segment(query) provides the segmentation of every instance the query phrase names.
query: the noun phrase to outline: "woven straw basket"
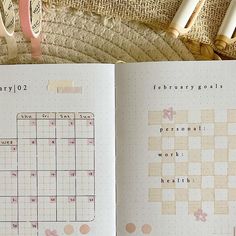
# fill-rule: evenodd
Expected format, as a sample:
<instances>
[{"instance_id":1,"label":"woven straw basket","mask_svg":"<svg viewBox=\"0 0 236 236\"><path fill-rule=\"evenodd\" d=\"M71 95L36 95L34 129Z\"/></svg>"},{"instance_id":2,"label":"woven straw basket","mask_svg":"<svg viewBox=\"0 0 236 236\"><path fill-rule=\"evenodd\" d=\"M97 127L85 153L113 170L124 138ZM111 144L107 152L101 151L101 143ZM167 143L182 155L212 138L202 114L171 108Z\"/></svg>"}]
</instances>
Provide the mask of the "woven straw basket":
<instances>
[{"instance_id":1,"label":"woven straw basket","mask_svg":"<svg viewBox=\"0 0 236 236\"><path fill-rule=\"evenodd\" d=\"M0 64L7 64L38 63L95 63L99 62L106 63L129 62L159 61L162 60L218 60L221 58L214 52L213 47L199 42L199 40L179 39L173 39L169 37L161 30L148 23L143 20L126 19L129 17L119 17L115 11L111 13L108 8L103 11L96 9L90 1L54 1L44 0L44 6L42 36L42 47L43 55L40 60L32 60L30 52L30 44L24 38L20 28L20 24L17 11L17 4L15 1L17 19L15 36L18 44L18 54L17 58L9 61L7 54L7 49L5 39L0 39ZM99 2L106 5L106 2L115 3L112 1L101 1L97 0L92 3Z\"/></svg>"}]
</instances>

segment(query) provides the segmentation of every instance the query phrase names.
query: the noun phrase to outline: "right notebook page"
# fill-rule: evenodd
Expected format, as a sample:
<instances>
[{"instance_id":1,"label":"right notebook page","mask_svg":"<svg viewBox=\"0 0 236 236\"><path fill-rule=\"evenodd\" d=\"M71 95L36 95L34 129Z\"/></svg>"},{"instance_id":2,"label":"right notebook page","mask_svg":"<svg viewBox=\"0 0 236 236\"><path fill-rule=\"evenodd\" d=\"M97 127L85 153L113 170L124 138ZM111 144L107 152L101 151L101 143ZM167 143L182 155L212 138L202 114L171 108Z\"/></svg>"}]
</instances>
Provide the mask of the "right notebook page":
<instances>
[{"instance_id":1,"label":"right notebook page","mask_svg":"<svg viewBox=\"0 0 236 236\"><path fill-rule=\"evenodd\" d=\"M236 236L236 90L236 62L162 62L160 63L148 63L136 65L117 65L116 70L117 104L117 202L117 226L118 236L136 235L167 236Z\"/></svg>"}]
</instances>

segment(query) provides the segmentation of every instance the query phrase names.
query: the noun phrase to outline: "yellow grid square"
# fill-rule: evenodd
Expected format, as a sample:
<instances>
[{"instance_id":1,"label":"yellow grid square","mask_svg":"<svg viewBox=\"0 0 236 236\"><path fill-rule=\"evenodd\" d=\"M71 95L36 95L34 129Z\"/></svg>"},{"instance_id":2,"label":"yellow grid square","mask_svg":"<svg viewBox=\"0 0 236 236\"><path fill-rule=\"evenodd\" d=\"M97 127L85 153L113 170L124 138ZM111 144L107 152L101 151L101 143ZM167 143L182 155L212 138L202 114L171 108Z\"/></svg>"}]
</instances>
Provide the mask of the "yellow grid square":
<instances>
[{"instance_id":1,"label":"yellow grid square","mask_svg":"<svg viewBox=\"0 0 236 236\"><path fill-rule=\"evenodd\" d=\"M236 109L232 109L234 110L228 110L228 122L231 123L232 121L232 123L236 122Z\"/></svg>"},{"instance_id":2,"label":"yellow grid square","mask_svg":"<svg viewBox=\"0 0 236 236\"><path fill-rule=\"evenodd\" d=\"M202 204L201 201L190 201L188 204L188 211L189 215L190 215L194 214L197 210L202 208Z\"/></svg>"},{"instance_id":3,"label":"yellow grid square","mask_svg":"<svg viewBox=\"0 0 236 236\"><path fill-rule=\"evenodd\" d=\"M215 188L221 188L219 189L224 188L222 189L228 188L228 177L226 176L215 176L214 179L214 184Z\"/></svg>"},{"instance_id":4,"label":"yellow grid square","mask_svg":"<svg viewBox=\"0 0 236 236\"><path fill-rule=\"evenodd\" d=\"M228 202L226 201L216 201L215 204L215 214L228 214L229 211L228 206Z\"/></svg>"},{"instance_id":5,"label":"yellow grid square","mask_svg":"<svg viewBox=\"0 0 236 236\"><path fill-rule=\"evenodd\" d=\"M188 137L182 136L178 136L180 137L175 137L175 149L186 150L188 150Z\"/></svg>"},{"instance_id":6,"label":"yellow grid square","mask_svg":"<svg viewBox=\"0 0 236 236\"><path fill-rule=\"evenodd\" d=\"M176 201L188 201L188 189L175 189L175 197Z\"/></svg>"},{"instance_id":7,"label":"yellow grid square","mask_svg":"<svg viewBox=\"0 0 236 236\"><path fill-rule=\"evenodd\" d=\"M157 151L161 149L161 138L159 137L149 137L148 143L149 151Z\"/></svg>"},{"instance_id":8,"label":"yellow grid square","mask_svg":"<svg viewBox=\"0 0 236 236\"><path fill-rule=\"evenodd\" d=\"M202 189L202 200L205 201L214 201L215 199L215 193L214 189Z\"/></svg>"},{"instance_id":9,"label":"yellow grid square","mask_svg":"<svg viewBox=\"0 0 236 236\"><path fill-rule=\"evenodd\" d=\"M189 184L188 182L188 188L201 188L202 181L202 177L200 176L189 176L190 182Z\"/></svg>"},{"instance_id":10,"label":"yellow grid square","mask_svg":"<svg viewBox=\"0 0 236 236\"><path fill-rule=\"evenodd\" d=\"M167 215L175 215L176 213L176 202L172 201L174 202L170 201L172 202L162 202L162 214Z\"/></svg>"},{"instance_id":11,"label":"yellow grid square","mask_svg":"<svg viewBox=\"0 0 236 236\"><path fill-rule=\"evenodd\" d=\"M176 111L175 120L174 118L175 123L180 124L189 122L188 121L188 112L186 111Z\"/></svg>"},{"instance_id":12,"label":"yellow grid square","mask_svg":"<svg viewBox=\"0 0 236 236\"><path fill-rule=\"evenodd\" d=\"M228 124L226 123L215 123L215 129L214 127L215 136L228 135Z\"/></svg>"},{"instance_id":13,"label":"yellow grid square","mask_svg":"<svg viewBox=\"0 0 236 236\"><path fill-rule=\"evenodd\" d=\"M202 175L205 176L210 176L214 175L214 162L203 162L202 165Z\"/></svg>"},{"instance_id":14,"label":"yellow grid square","mask_svg":"<svg viewBox=\"0 0 236 236\"><path fill-rule=\"evenodd\" d=\"M217 162L224 162L228 161L228 150L226 149L215 149L214 156L214 160Z\"/></svg>"},{"instance_id":15,"label":"yellow grid square","mask_svg":"<svg viewBox=\"0 0 236 236\"><path fill-rule=\"evenodd\" d=\"M215 119L214 110L202 110L201 113L201 119L203 123L213 123Z\"/></svg>"},{"instance_id":16,"label":"yellow grid square","mask_svg":"<svg viewBox=\"0 0 236 236\"><path fill-rule=\"evenodd\" d=\"M149 166L149 176L161 176L162 174L162 170L161 163L150 163Z\"/></svg>"},{"instance_id":17,"label":"yellow grid square","mask_svg":"<svg viewBox=\"0 0 236 236\"><path fill-rule=\"evenodd\" d=\"M229 162L228 167L228 175L231 176L236 176L236 162L235 162L231 161L233 162Z\"/></svg>"},{"instance_id":18,"label":"yellow grid square","mask_svg":"<svg viewBox=\"0 0 236 236\"><path fill-rule=\"evenodd\" d=\"M201 159L201 151L196 149L195 150L191 149L193 150L189 150L188 153L189 158L189 162L199 162Z\"/></svg>"},{"instance_id":19,"label":"yellow grid square","mask_svg":"<svg viewBox=\"0 0 236 236\"><path fill-rule=\"evenodd\" d=\"M229 189L228 192L228 200L231 201L236 201L236 188L232 189Z\"/></svg>"},{"instance_id":20,"label":"yellow grid square","mask_svg":"<svg viewBox=\"0 0 236 236\"><path fill-rule=\"evenodd\" d=\"M236 136L231 135L233 136L228 136L228 147L231 149L236 149Z\"/></svg>"},{"instance_id":21,"label":"yellow grid square","mask_svg":"<svg viewBox=\"0 0 236 236\"><path fill-rule=\"evenodd\" d=\"M215 147L215 140L214 136L203 136L202 139L202 149L214 149Z\"/></svg>"},{"instance_id":22,"label":"yellow grid square","mask_svg":"<svg viewBox=\"0 0 236 236\"><path fill-rule=\"evenodd\" d=\"M149 191L149 202L161 202L162 200L162 190L157 188L150 188Z\"/></svg>"},{"instance_id":23,"label":"yellow grid square","mask_svg":"<svg viewBox=\"0 0 236 236\"><path fill-rule=\"evenodd\" d=\"M183 163L179 162L181 163L176 163L175 166L176 176L184 176L188 175L188 163Z\"/></svg>"},{"instance_id":24,"label":"yellow grid square","mask_svg":"<svg viewBox=\"0 0 236 236\"><path fill-rule=\"evenodd\" d=\"M202 131L200 129L199 131L199 126L201 126L201 124L193 123L195 124L188 124L188 126L190 129L188 132L188 136L201 136L202 135Z\"/></svg>"},{"instance_id":25,"label":"yellow grid square","mask_svg":"<svg viewBox=\"0 0 236 236\"><path fill-rule=\"evenodd\" d=\"M157 125L162 123L163 112L159 111L149 111L148 114L148 124L151 125Z\"/></svg>"}]
</instances>

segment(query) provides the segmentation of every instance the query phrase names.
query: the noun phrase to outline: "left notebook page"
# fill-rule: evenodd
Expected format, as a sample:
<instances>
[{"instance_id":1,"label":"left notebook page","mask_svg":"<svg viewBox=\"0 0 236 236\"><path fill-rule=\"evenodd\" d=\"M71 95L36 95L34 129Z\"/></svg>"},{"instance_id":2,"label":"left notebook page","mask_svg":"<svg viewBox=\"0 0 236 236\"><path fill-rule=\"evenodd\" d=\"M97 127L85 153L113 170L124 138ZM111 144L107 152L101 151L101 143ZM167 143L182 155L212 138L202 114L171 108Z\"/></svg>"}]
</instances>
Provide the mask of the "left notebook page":
<instances>
[{"instance_id":1,"label":"left notebook page","mask_svg":"<svg viewBox=\"0 0 236 236\"><path fill-rule=\"evenodd\" d=\"M0 195L0 236L39 236L88 235L98 236L105 235L115 235L115 122L114 66L110 65L31 65L29 66L1 66L0 83Z\"/></svg>"}]
</instances>

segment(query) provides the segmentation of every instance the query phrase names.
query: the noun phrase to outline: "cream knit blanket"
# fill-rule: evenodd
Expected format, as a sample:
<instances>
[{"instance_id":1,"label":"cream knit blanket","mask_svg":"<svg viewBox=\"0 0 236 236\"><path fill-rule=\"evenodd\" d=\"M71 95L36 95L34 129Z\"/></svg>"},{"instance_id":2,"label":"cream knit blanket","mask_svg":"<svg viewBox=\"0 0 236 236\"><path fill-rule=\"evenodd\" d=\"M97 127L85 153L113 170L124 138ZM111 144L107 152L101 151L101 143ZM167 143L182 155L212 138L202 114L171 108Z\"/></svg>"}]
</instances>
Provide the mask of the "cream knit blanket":
<instances>
[{"instance_id":1,"label":"cream knit blanket","mask_svg":"<svg viewBox=\"0 0 236 236\"><path fill-rule=\"evenodd\" d=\"M72 8L88 12L92 12L109 17L115 17L124 20L133 20L148 24L151 28L157 28L166 29L171 21L182 1L180 0L42 0L47 4L54 6L72 7ZM214 48L214 41L227 9L231 1L232 0L207 0L194 26L191 30L185 37L210 45ZM220 53L236 58L236 44L229 47Z\"/></svg>"}]
</instances>

